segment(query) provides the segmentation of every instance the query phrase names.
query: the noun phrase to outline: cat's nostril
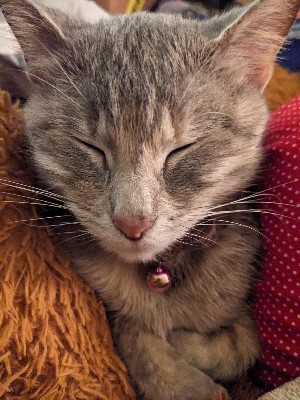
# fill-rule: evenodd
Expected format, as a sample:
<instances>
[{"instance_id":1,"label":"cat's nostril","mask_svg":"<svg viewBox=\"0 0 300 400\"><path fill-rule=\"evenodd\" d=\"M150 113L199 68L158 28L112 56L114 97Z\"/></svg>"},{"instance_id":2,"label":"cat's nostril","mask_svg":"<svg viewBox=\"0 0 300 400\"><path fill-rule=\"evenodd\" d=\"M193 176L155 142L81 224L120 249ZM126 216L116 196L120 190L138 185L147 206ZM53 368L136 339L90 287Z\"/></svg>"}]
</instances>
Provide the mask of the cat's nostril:
<instances>
[{"instance_id":1,"label":"cat's nostril","mask_svg":"<svg viewBox=\"0 0 300 400\"><path fill-rule=\"evenodd\" d=\"M152 227L154 221L150 218L145 217L141 219L140 218L136 218L122 217L114 216L113 221L114 224L116 228L122 232L128 239L133 240L137 240L141 239L143 235L148 229Z\"/></svg>"}]
</instances>

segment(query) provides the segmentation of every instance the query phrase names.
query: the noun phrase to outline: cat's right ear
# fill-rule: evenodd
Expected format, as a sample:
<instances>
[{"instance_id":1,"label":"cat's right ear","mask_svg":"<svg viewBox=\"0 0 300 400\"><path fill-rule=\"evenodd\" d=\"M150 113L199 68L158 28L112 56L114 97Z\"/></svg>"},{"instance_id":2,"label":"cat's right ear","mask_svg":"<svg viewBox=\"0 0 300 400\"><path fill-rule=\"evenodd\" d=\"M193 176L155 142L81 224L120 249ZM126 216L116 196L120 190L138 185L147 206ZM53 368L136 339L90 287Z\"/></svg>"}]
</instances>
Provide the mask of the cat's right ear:
<instances>
[{"instance_id":1,"label":"cat's right ear","mask_svg":"<svg viewBox=\"0 0 300 400\"><path fill-rule=\"evenodd\" d=\"M285 40L296 16L300 6L300 0L254 0L251 4L242 8L237 8L220 19L211 20L216 28L214 36L207 28L209 38L217 45L218 51L216 55L218 68L230 71L236 81L238 80L242 83L247 81L251 83L261 91L263 91L272 75L273 71L273 67L277 54Z\"/></svg>"},{"instance_id":2,"label":"cat's right ear","mask_svg":"<svg viewBox=\"0 0 300 400\"><path fill-rule=\"evenodd\" d=\"M24 53L29 70L32 68L36 68L41 60L57 50L62 50L65 45L66 47L67 39L62 30L54 20L50 13L43 8L35 4L30 0L0 0L0 6L7 22L18 41Z\"/></svg>"}]
</instances>

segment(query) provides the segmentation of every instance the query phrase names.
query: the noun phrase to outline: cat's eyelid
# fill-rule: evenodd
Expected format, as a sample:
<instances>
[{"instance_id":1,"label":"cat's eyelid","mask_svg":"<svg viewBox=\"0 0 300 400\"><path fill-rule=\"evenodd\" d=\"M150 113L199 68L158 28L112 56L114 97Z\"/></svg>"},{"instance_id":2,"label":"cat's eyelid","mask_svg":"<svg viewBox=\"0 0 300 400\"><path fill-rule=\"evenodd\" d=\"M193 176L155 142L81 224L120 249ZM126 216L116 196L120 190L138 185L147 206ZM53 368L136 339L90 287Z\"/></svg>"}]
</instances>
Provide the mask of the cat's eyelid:
<instances>
[{"instance_id":1,"label":"cat's eyelid","mask_svg":"<svg viewBox=\"0 0 300 400\"><path fill-rule=\"evenodd\" d=\"M169 158L175 155L176 154L180 153L186 150L191 147L197 143L195 140L194 142L188 143L184 145L174 148L174 150L173 150L168 154L167 158Z\"/></svg>"},{"instance_id":2,"label":"cat's eyelid","mask_svg":"<svg viewBox=\"0 0 300 400\"><path fill-rule=\"evenodd\" d=\"M76 136L76 141L89 148L95 151L97 151L103 154L105 158L105 151L102 146L97 145L99 144L94 143L91 141L84 140L77 137Z\"/></svg>"}]
</instances>

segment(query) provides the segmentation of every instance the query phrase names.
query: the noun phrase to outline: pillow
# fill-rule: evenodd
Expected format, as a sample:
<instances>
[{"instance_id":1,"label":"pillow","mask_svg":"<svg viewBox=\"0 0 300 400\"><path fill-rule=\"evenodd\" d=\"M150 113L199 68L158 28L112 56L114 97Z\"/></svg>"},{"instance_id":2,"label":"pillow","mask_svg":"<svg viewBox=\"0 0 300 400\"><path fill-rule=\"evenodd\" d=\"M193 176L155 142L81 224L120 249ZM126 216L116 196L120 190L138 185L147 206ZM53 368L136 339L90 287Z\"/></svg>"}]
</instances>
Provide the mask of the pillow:
<instances>
[{"instance_id":1,"label":"pillow","mask_svg":"<svg viewBox=\"0 0 300 400\"><path fill-rule=\"evenodd\" d=\"M266 162L262 173L264 177L261 189L261 201L259 206L261 210L261 221L265 238L265 259L261 279L257 287L257 295L255 309L262 348L259 376L267 388L273 388L300 376L300 95L279 108L272 114L267 128L266 139Z\"/></svg>"}]
</instances>

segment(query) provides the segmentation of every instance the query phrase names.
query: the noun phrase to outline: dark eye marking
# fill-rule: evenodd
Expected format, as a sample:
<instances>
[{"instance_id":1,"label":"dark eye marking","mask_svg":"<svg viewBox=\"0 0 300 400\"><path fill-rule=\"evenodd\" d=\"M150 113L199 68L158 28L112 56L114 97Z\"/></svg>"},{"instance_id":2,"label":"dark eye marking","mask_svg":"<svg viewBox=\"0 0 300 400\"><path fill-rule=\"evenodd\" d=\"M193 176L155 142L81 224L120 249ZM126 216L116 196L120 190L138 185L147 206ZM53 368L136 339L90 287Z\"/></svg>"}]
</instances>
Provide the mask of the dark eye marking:
<instances>
[{"instance_id":1,"label":"dark eye marking","mask_svg":"<svg viewBox=\"0 0 300 400\"><path fill-rule=\"evenodd\" d=\"M188 148L192 147L195 143L195 142L191 143L190 143L186 145L179 147L175 149L171 152L168 154L167 159L168 160L174 156L180 153Z\"/></svg>"}]
</instances>

